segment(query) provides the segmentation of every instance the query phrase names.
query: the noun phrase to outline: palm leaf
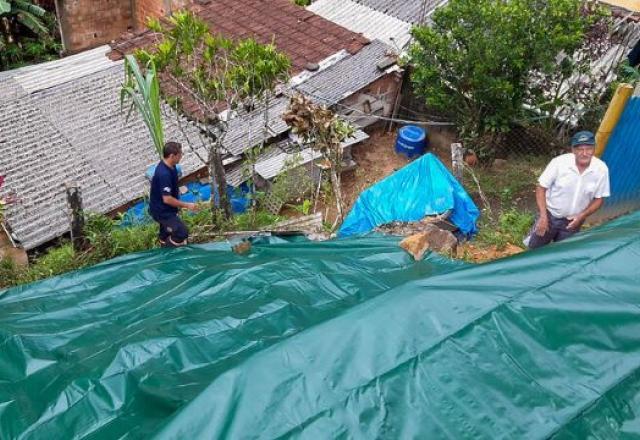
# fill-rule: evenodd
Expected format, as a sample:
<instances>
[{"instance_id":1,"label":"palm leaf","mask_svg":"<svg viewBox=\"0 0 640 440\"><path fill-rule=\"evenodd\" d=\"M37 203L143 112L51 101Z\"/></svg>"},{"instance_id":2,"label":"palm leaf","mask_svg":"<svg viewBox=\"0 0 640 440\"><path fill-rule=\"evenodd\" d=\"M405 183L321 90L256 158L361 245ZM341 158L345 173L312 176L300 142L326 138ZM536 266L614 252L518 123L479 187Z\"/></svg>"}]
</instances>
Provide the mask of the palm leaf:
<instances>
[{"instance_id":1,"label":"palm leaf","mask_svg":"<svg viewBox=\"0 0 640 440\"><path fill-rule=\"evenodd\" d=\"M18 22L29 29L36 34L40 35L47 34L49 31L45 24L38 17L31 13L23 10L15 10L17 18Z\"/></svg>"},{"instance_id":2,"label":"palm leaf","mask_svg":"<svg viewBox=\"0 0 640 440\"><path fill-rule=\"evenodd\" d=\"M38 17L44 17L47 11L43 8L30 2L23 0L12 0L16 8L22 11L29 13Z\"/></svg>"}]
</instances>

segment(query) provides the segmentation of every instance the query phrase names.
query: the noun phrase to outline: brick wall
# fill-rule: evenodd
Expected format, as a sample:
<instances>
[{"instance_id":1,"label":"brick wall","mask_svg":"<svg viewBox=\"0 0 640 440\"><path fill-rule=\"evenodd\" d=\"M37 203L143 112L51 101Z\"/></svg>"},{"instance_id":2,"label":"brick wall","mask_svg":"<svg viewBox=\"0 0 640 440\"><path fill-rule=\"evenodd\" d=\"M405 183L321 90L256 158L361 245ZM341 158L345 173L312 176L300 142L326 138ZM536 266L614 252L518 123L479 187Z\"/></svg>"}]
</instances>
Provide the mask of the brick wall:
<instances>
[{"instance_id":1,"label":"brick wall","mask_svg":"<svg viewBox=\"0 0 640 440\"><path fill-rule=\"evenodd\" d=\"M132 0L56 0L63 37L63 42L67 51L73 53L99 46L117 38L133 26Z\"/></svg>"},{"instance_id":2,"label":"brick wall","mask_svg":"<svg viewBox=\"0 0 640 440\"><path fill-rule=\"evenodd\" d=\"M184 7L188 2L188 0L133 0L134 6L134 25L136 30L143 30L148 17L152 17L156 18L168 15L177 10Z\"/></svg>"}]
</instances>

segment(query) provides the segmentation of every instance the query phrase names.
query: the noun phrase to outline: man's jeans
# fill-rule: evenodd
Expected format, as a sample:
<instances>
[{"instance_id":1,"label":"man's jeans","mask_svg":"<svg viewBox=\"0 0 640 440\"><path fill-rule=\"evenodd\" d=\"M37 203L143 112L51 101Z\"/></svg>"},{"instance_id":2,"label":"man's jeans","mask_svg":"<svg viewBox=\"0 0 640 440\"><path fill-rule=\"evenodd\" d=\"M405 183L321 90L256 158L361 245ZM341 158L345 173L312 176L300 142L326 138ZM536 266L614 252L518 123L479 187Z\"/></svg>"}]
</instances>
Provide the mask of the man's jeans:
<instances>
[{"instance_id":1,"label":"man's jeans","mask_svg":"<svg viewBox=\"0 0 640 440\"><path fill-rule=\"evenodd\" d=\"M176 215L164 217L159 218L153 217L155 221L159 223L160 226L159 231L159 239L164 246L171 247L185 243L188 237L188 232L187 228L180 218Z\"/></svg>"},{"instance_id":2,"label":"man's jeans","mask_svg":"<svg viewBox=\"0 0 640 440\"><path fill-rule=\"evenodd\" d=\"M581 229L579 228L572 230L567 229L567 225L571 222L566 218L560 218L552 216L547 210L548 222L548 230L543 236L539 236L535 231L535 228L540 218L537 218L533 226L529 235L529 241L527 245L531 249L539 248L552 242L556 242L561 241L573 235Z\"/></svg>"}]
</instances>

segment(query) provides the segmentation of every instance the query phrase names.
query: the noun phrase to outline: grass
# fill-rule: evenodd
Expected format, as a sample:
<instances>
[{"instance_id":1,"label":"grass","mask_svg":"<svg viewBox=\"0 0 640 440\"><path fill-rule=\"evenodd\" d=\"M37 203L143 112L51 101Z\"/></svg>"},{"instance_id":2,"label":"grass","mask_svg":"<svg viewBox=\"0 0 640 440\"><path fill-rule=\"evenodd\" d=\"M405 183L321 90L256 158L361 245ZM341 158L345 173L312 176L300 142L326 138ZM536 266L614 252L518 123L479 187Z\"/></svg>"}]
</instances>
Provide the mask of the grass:
<instances>
[{"instance_id":1,"label":"grass","mask_svg":"<svg viewBox=\"0 0 640 440\"><path fill-rule=\"evenodd\" d=\"M491 246L495 246L498 250L502 250L509 244L514 245L519 247L523 247L522 241L529 231L533 223L534 215L528 212L523 212L512 208L504 212L500 213L498 220L494 223L487 221L482 221L479 226L479 232L474 240L477 245L486 247Z\"/></svg>"},{"instance_id":2,"label":"grass","mask_svg":"<svg viewBox=\"0 0 640 440\"><path fill-rule=\"evenodd\" d=\"M550 159L544 156L526 156L511 159L498 168L492 167L481 167L471 170L465 169L464 183L467 190L480 208L482 213L479 223L479 232L473 242L475 246L482 248L494 247L501 251L508 245L523 247L522 240L527 234L533 224L535 213L535 188L537 180Z\"/></svg>"},{"instance_id":3,"label":"grass","mask_svg":"<svg viewBox=\"0 0 640 440\"><path fill-rule=\"evenodd\" d=\"M541 156L525 156L509 159L501 168L487 167L474 168L473 171L484 194L491 204L491 208L496 208L500 211L506 211L515 206L519 206L529 198L533 199L534 190L537 180L549 161L549 157ZM469 169L465 169L464 179L465 187L474 199L479 200L480 194Z\"/></svg>"},{"instance_id":4,"label":"grass","mask_svg":"<svg viewBox=\"0 0 640 440\"><path fill-rule=\"evenodd\" d=\"M125 254L152 249L158 246L157 236L159 227L154 223L150 223L120 228L120 222L102 215L88 214L86 218L85 233L90 245L87 251L75 252L70 242L66 242L51 248L44 254L35 258L28 268L16 266L10 259L0 259L0 289L36 281L93 265ZM235 216L228 222L214 221L212 212L207 208L195 214L181 216L191 232L203 227L215 225L216 231L255 230L275 223L282 219L265 211L257 210ZM210 238L198 240L196 236L194 242L212 241Z\"/></svg>"}]
</instances>

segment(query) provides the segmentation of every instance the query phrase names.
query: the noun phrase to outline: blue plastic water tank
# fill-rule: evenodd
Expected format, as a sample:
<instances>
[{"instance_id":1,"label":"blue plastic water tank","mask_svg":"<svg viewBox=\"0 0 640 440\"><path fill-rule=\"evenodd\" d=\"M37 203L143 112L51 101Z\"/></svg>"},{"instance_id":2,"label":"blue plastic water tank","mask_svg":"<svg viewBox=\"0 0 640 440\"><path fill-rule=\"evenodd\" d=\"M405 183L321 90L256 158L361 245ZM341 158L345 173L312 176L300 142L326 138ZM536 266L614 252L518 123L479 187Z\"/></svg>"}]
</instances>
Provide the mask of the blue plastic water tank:
<instances>
[{"instance_id":1,"label":"blue plastic water tank","mask_svg":"<svg viewBox=\"0 0 640 440\"><path fill-rule=\"evenodd\" d=\"M398 131L398 135L395 146L396 153L407 155L405 156L410 157L423 154L427 145L427 133L425 129L421 127L413 125L408 125L403 127Z\"/></svg>"}]
</instances>

